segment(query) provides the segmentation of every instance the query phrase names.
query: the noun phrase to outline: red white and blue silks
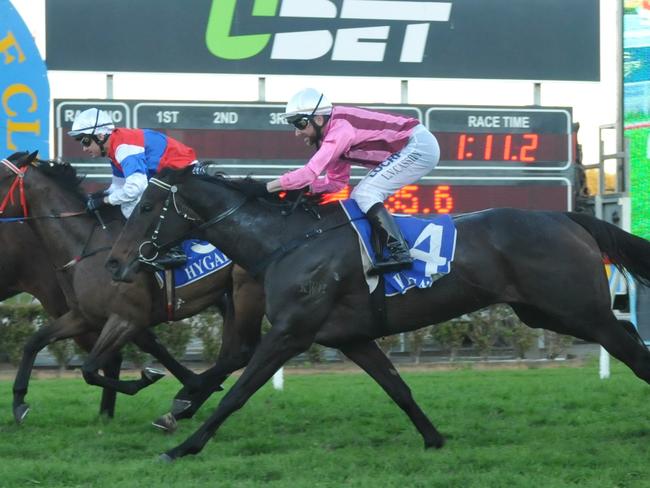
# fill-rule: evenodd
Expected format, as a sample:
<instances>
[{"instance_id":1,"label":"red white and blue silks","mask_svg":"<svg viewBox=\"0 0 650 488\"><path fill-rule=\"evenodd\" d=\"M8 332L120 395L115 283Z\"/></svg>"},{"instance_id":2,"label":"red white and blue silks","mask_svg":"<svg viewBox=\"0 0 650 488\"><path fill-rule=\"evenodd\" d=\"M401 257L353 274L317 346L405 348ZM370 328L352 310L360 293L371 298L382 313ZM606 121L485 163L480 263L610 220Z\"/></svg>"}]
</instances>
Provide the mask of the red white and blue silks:
<instances>
[{"instance_id":1,"label":"red white and blue silks","mask_svg":"<svg viewBox=\"0 0 650 488\"><path fill-rule=\"evenodd\" d=\"M429 219L425 219L402 215L395 215L395 219L399 226L410 248L410 253L414 260L412 269L384 275L386 296L401 294L414 287L423 288L428 288L442 275L449 273L454 256L456 241L456 231L451 215L442 215ZM354 200L350 199L340 202L359 237L363 261L365 256L364 269L369 268L374 259L370 238L371 234L370 224ZM372 279L368 279L370 290L374 289Z\"/></svg>"}]
</instances>

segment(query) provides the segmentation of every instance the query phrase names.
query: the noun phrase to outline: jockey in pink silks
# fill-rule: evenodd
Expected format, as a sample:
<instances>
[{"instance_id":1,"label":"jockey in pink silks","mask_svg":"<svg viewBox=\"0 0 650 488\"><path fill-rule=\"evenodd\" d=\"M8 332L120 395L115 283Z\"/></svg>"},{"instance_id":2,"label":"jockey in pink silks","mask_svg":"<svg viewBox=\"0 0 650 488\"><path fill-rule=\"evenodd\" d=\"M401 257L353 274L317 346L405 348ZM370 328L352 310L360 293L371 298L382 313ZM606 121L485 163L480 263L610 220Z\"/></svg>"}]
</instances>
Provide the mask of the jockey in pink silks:
<instances>
[{"instance_id":1,"label":"jockey in pink silks","mask_svg":"<svg viewBox=\"0 0 650 488\"><path fill-rule=\"evenodd\" d=\"M266 184L266 191L273 192L310 187L310 191L316 193L339 191L349 183L352 164L371 168L367 174L352 191L351 196L366 215L374 231L379 237L383 247L388 249L390 257L378 259L370 274L392 272L411 267L412 261L407 243L392 216L383 205L384 200L404 186L415 182L435 168L439 160L440 152L437 140L417 119L354 107L333 106L321 92L313 89L304 89L293 96L286 106L285 119L295 127L296 136L303 137L307 145L316 146L316 152L305 166L286 173L279 178Z\"/></svg>"}]
</instances>

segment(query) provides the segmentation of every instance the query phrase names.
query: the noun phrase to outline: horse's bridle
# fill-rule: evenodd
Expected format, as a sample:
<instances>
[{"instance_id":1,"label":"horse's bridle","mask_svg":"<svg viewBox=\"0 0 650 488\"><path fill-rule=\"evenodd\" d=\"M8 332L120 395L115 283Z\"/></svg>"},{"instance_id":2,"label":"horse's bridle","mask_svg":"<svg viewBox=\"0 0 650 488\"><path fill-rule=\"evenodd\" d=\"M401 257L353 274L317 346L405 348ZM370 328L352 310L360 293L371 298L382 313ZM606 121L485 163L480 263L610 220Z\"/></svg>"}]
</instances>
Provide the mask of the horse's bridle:
<instances>
[{"instance_id":1,"label":"horse's bridle","mask_svg":"<svg viewBox=\"0 0 650 488\"><path fill-rule=\"evenodd\" d=\"M24 177L27 167L21 169L8 160L3 158L0 162L16 175L16 177L7 194L0 205L0 214L4 213L5 210L9 203L14 204L14 192L17 186L19 189L19 196L21 205L23 212L23 217L28 217L28 212L24 189Z\"/></svg>"},{"instance_id":2,"label":"horse's bridle","mask_svg":"<svg viewBox=\"0 0 650 488\"><path fill-rule=\"evenodd\" d=\"M173 203L174 209L177 215L188 221L193 222L200 220L192 217L187 213L180 210L176 200L177 186L169 184L156 178L150 178L149 183L169 192L165 201L155 228L150 239L141 243L138 249L138 260L144 263L149 264L159 257L160 251L184 239L184 235L166 243L160 244L158 242L159 233L162 225L165 219L171 203ZM208 221L203 223L192 230L202 230L219 222L232 215L246 203L247 198L245 198L233 207L225 211ZM145 246L152 246L154 253L151 257L145 256L143 252Z\"/></svg>"},{"instance_id":3,"label":"horse's bridle","mask_svg":"<svg viewBox=\"0 0 650 488\"><path fill-rule=\"evenodd\" d=\"M0 222L20 222L31 219L46 218L61 218L78 216L87 213L83 210L78 212L67 212L56 215L50 215L42 217L29 217L24 188L24 177L29 166L20 168L10 161L6 159L1 159L0 163L10 170L16 176L6 195L0 204L0 214L3 214L9 204L14 205L15 202L14 197L15 188L19 188L19 197L23 215L22 217L8 218L0 218Z\"/></svg>"}]
</instances>

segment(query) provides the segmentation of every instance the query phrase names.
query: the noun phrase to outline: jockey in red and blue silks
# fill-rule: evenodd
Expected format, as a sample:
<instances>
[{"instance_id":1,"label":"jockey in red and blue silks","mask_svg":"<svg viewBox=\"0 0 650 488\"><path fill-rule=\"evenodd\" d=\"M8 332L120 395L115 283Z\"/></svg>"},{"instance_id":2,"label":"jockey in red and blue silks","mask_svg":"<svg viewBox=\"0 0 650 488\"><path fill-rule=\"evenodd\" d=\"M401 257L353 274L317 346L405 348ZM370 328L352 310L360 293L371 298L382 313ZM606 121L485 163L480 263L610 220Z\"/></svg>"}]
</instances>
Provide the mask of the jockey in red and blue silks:
<instances>
[{"instance_id":1,"label":"jockey in red and blue silks","mask_svg":"<svg viewBox=\"0 0 650 488\"><path fill-rule=\"evenodd\" d=\"M196 162L196 155L193 149L159 132L146 129L128 129L118 128L113 131L108 140L106 155L111 161L113 176L112 184L108 189L107 203L114 205L121 205L123 214L128 218L139 200L147 185L148 179L165 168L181 169Z\"/></svg>"},{"instance_id":2,"label":"jockey in red and blue silks","mask_svg":"<svg viewBox=\"0 0 650 488\"><path fill-rule=\"evenodd\" d=\"M178 141L159 132L146 129L135 129L115 128L108 114L95 108L91 108L81 113L76 117L69 135L73 136L81 142L83 151L93 157L109 157L112 168L112 183L103 195L95 196L88 201L88 210L92 211L104 205L120 205L123 215L128 218L139 201L148 183L148 179L165 168L180 169L197 162L194 150Z\"/></svg>"}]
</instances>

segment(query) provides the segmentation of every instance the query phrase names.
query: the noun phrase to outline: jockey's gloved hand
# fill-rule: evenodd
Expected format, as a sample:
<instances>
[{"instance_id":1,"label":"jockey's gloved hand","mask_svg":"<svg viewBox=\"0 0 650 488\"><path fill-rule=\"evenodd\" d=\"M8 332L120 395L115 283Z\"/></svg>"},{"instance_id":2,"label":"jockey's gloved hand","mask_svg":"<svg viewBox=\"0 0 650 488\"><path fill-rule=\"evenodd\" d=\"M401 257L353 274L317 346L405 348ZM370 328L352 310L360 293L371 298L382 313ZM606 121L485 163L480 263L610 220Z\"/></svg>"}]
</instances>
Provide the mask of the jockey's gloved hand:
<instances>
[{"instance_id":1,"label":"jockey's gloved hand","mask_svg":"<svg viewBox=\"0 0 650 488\"><path fill-rule=\"evenodd\" d=\"M91 193L89 196L89 198L102 198L108 195L108 191L106 190L101 190Z\"/></svg>"},{"instance_id":2,"label":"jockey's gloved hand","mask_svg":"<svg viewBox=\"0 0 650 488\"><path fill-rule=\"evenodd\" d=\"M104 201L104 196L100 196L96 197L90 196L86 203L86 210L92 214L103 206L108 205Z\"/></svg>"}]
</instances>

